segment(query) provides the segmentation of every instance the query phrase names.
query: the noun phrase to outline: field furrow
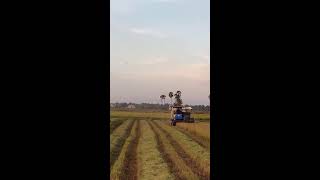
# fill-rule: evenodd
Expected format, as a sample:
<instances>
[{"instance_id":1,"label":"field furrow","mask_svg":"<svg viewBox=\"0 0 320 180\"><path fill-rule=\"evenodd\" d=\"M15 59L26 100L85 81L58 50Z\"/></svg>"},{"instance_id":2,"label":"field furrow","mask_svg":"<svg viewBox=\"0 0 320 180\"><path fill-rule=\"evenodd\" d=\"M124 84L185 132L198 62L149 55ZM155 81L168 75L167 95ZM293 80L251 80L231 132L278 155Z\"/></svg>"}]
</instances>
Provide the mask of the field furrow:
<instances>
[{"instance_id":1,"label":"field furrow","mask_svg":"<svg viewBox=\"0 0 320 180\"><path fill-rule=\"evenodd\" d=\"M156 121L151 122L162 132L175 150L190 168L196 174L202 179L210 179L210 152L202 147L200 145L184 134L180 132L174 128L163 124Z\"/></svg>"},{"instance_id":2,"label":"field furrow","mask_svg":"<svg viewBox=\"0 0 320 180\"><path fill-rule=\"evenodd\" d=\"M153 132L150 126L147 122L147 120L141 120L141 129L144 129L143 130L140 141L139 140L138 151L138 157L140 164L139 169L139 179L144 180L156 179L159 180L173 180L174 178L172 174L170 174L170 171L168 166L162 157L160 152L157 148L157 143L154 131Z\"/></svg>"},{"instance_id":3,"label":"field furrow","mask_svg":"<svg viewBox=\"0 0 320 180\"><path fill-rule=\"evenodd\" d=\"M114 130L122 124L125 120L123 119L114 119L110 121L110 134L112 134Z\"/></svg>"},{"instance_id":4,"label":"field furrow","mask_svg":"<svg viewBox=\"0 0 320 180\"><path fill-rule=\"evenodd\" d=\"M138 166L137 149L140 138L141 137L140 120L136 120L137 124L135 130L134 137L128 146L127 149L124 162L123 161L124 165L123 170L121 171L126 173L121 173L121 179L125 179L136 180L138 179Z\"/></svg>"},{"instance_id":5,"label":"field furrow","mask_svg":"<svg viewBox=\"0 0 320 180\"><path fill-rule=\"evenodd\" d=\"M126 140L129 136L134 123L134 121L130 120L126 120L117 128L116 128L110 136L110 167L112 167L114 163L117 159Z\"/></svg>"},{"instance_id":6,"label":"field furrow","mask_svg":"<svg viewBox=\"0 0 320 180\"><path fill-rule=\"evenodd\" d=\"M152 130L155 134L156 140L158 145L157 147L158 149L161 153L162 157L166 162L169 168L170 168L170 172L175 176L175 179L179 179L188 180L192 179L193 180L200 179L192 170L189 166L186 165L185 161L181 158L182 154L181 153L176 151L175 149L169 141L165 134L154 124L156 123L149 123L149 120L148 122Z\"/></svg>"},{"instance_id":7,"label":"field furrow","mask_svg":"<svg viewBox=\"0 0 320 180\"><path fill-rule=\"evenodd\" d=\"M111 168L110 179L113 180L119 180L124 179L122 175L129 172L125 171L124 172L125 165L126 167L125 163L127 162L126 157L128 155L128 151L132 151L129 148L136 137L137 130L136 130L138 125L137 121L133 121L133 126L129 132L129 136L125 141L125 142L122 147L119 151L119 155L118 157Z\"/></svg>"}]
</instances>

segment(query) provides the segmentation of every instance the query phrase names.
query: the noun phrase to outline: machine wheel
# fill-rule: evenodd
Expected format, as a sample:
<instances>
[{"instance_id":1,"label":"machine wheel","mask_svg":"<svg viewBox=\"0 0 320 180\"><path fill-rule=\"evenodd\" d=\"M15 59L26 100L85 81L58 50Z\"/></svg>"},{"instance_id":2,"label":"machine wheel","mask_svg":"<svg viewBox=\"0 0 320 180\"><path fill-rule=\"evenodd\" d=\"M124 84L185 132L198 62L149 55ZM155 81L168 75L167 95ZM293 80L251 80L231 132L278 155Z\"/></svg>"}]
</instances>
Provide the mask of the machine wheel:
<instances>
[{"instance_id":1,"label":"machine wheel","mask_svg":"<svg viewBox=\"0 0 320 180\"><path fill-rule=\"evenodd\" d=\"M176 126L176 122L174 120L173 125L174 126Z\"/></svg>"}]
</instances>

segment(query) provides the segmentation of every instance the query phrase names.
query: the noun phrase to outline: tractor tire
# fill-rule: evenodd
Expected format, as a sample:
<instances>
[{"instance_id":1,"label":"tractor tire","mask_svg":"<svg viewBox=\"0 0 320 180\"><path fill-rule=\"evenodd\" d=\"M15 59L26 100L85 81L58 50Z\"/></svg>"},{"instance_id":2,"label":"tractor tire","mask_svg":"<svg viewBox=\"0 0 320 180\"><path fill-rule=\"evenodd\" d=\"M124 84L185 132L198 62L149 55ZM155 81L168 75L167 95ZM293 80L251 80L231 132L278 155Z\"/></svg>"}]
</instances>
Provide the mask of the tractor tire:
<instances>
[{"instance_id":1,"label":"tractor tire","mask_svg":"<svg viewBox=\"0 0 320 180\"><path fill-rule=\"evenodd\" d=\"M173 122L173 126L176 126L176 122Z\"/></svg>"}]
</instances>

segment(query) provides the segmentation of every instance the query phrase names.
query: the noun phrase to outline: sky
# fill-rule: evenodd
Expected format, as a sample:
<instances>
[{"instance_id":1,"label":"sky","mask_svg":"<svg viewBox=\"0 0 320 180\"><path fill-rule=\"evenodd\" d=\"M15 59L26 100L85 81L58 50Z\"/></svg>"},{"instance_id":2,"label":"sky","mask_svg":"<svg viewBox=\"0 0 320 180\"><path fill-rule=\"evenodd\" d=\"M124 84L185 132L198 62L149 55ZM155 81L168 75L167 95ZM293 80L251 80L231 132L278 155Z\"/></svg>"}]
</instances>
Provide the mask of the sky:
<instances>
[{"instance_id":1,"label":"sky","mask_svg":"<svg viewBox=\"0 0 320 180\"><path fill-rule=\"evenodd\" d=\"M183 103L192 105L201 104L207 105L209 102L208 96L210 92L210 0L111 0L110 5L110 49L110 98L111 102L155 103L160 103L159 95L163 94L167 96L166 102L170 101L168 94L170 91L175 92L178 90L182 91L182 97Z\"/></svg>"}]
</instances>

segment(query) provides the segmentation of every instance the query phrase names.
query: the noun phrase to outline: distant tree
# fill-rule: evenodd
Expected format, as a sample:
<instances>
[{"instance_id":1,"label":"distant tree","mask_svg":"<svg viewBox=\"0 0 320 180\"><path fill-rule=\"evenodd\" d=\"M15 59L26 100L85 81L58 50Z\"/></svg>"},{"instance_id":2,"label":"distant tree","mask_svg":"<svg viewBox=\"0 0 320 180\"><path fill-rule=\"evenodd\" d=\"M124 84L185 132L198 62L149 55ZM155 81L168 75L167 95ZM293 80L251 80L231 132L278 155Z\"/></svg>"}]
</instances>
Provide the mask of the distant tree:
<instances>
[{"instance_id":1,"label":"distant tree","mask_svg":"<svg viewBox=\"0 0 320 180\"><path fill-rule=\"evenodd\" d=\"M165 95L161 95L160 97L162 105L163 103L164 105L165 101L166 96Z\"/></svg>"}]
</instances>

